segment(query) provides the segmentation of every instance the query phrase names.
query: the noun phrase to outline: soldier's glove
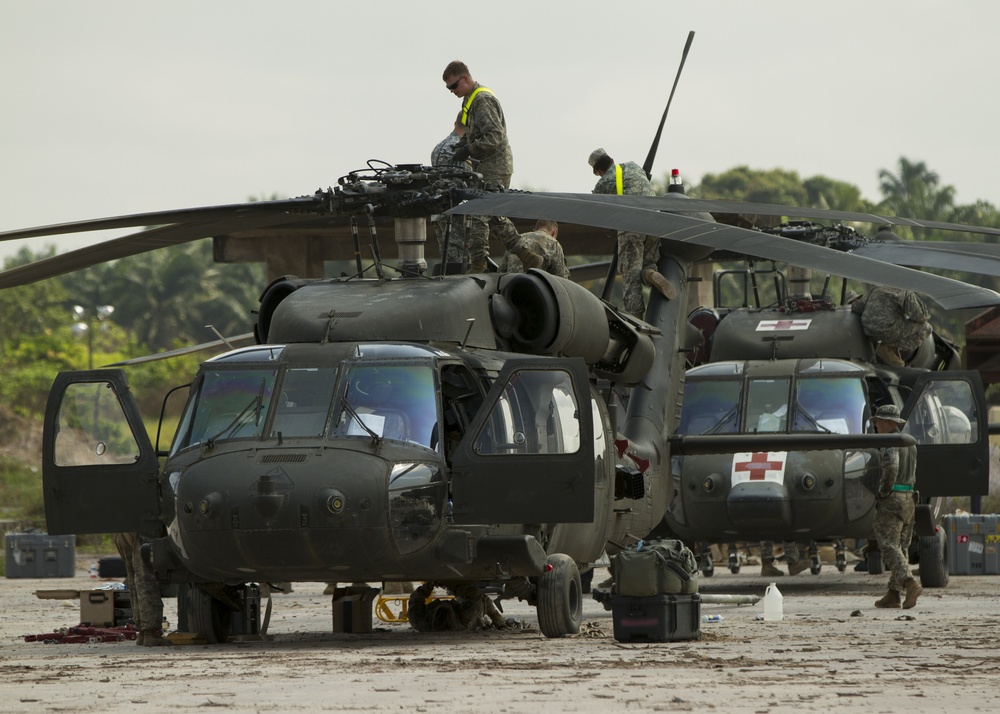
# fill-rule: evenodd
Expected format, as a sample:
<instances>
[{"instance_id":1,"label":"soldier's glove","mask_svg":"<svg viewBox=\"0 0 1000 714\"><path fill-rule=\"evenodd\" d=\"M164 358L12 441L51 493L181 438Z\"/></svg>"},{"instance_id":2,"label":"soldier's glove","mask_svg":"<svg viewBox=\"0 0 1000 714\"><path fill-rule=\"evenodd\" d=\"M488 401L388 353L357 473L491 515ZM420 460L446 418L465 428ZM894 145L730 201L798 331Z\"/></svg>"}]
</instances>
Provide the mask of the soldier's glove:
<instances>
[{"instance_id":1,"label":"soldier's glove","mask_svg":"<svg viewBox=\"0 0 1000 714\"><path fill-rule=\"evenodd\" d=\"M521 261L526 271L532 268L536 268L541 269L543 265L543 261L542 257L530 250L524 246L520 246L515 248L513 252Z\"/></svg>"},{"instance_id":2,"label":"soldier's glove","mask_svg":"<svg viewBox=\"0 0 1000 714\"><path fill-rule=\"evenodd\" d=\"M462 163L468 160L470 156L470 152L467 146L461 146L453 153L453 163Z\"/></svg>"},{"instance_id":3,"label":"soldier's glove","mask_svg":"<svg viewBox=\"0 0 1000 714\"><path fill-rule=\"evenodd\" d=\"M487 263L485 259L479 259L471 261L465 274L479 274L487 272Z\"/></svg>"}]
</instances>

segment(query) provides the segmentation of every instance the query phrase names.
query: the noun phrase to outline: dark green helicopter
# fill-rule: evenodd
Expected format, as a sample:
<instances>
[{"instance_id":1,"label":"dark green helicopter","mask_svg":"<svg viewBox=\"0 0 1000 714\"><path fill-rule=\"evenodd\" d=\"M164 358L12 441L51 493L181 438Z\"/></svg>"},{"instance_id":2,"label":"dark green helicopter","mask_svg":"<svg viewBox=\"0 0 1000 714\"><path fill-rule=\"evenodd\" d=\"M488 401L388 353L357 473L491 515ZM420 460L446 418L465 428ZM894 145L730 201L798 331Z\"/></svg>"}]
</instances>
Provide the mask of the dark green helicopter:
<instances>
[{"instance_id":1,"label":"dark green helicopter","mask_svg":"<svg viewBox=\"0 0 1000 714\"><path fill-rule=\"evenodd\" d=\"M1000 296L989 290L893 265L692 217L684 200L486 191L478 174L462 170L375 164L342 177L336 187L303 198L125 216L0 234L0 240L145 224L162 227L0 273L0 287L11 287L109 259L240 228L303 225L333 217L393 216L401 261L385 266L372 234L373 266L346 278L276 280L262 294L254 331L256 344L205 361L189 386L186 407L169 449L160 452L149 442L122 369L61 373L53 383L45 420L42 473L49 533L137 531L152 541L149 557L161 581L185 584L195 602L193 627L223 641L234 595L251 583L295 581L437 581L486 585L501 598L521 597L536 606L541 631L552 638L578 631L581 617L580 570L653 530L678 496L671 455L732 450L731 434L677 437L686 355L699 345L700 334L689 325L686 290L671 302L652 294L645 321L635 319L573 282L534 270L524 274L428 275L422 253L427 217L444 211L535 218L643 232L663 238L659 270L678 286L686 285L691 265L721 247L817 267L830 264L857 279L918 289L954 306L1000 305ZM771 433L752 437L755 450L845 449L910 442L912 437L825 433Z\"/></svg>"}]
</instances>

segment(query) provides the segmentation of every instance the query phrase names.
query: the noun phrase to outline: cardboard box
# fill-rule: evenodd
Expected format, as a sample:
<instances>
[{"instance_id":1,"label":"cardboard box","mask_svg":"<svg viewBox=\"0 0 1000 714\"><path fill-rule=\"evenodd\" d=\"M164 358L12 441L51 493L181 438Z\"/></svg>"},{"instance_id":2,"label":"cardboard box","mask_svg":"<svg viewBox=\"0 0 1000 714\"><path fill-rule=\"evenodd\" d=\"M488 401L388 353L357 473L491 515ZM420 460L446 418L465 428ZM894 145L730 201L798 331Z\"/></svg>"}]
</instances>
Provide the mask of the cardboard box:
<instances>
[{"instance_id":1,"label":"cardboard box","mask_svg":"<svg viewBox=\"0 0 1000 714\"><path fill-rule=\"evenodd\" d=\"M689 595L662 595L642 597L612 596L613 629L615 640L622 642L662 642L700 639L700 595L696 593Z\"/></svg>"},{"instance_id":2,"label":"cardboard box","mask_svg":"<svg viewBox=\"0 0 1000 714\"><path fill-rule=\"evenodd\" d=\"M79 594L80 598L80 623L96 627L110 627L126 625L132 620L130 593L125 590L81 590Z\"/></svg>"},{"instance_id":3,"label":"cardboard box","mask_svg":"<svg viewBox=\"0 0 1000 714\"><path fill-rule=\"evenodd\" d=\"M59 535L33 534L9 534L5 535L6 578L70 578L75 576L75 535Z\"/></svg>"},{"instance_id":4,"label":"cardboard box","mask_svg":"<svg viewBox=\"0 0 1000 714\"><path fill-rule=\"evenodd\" d=\"M981 575L1000 574L1000 514L986 515L949 515L944 518L948 567L950 575Z\"/></svg>"},{"instance_id":5,"label":"cardboard box","mask_svg":"<svg viewBox=\"0 0 1000 714\"><path fill-rule=\"evenodd\" d=\"M373 602L380 589L376 588L335 588L332 600L333 622L332 632L337 633L352 633L356 634L371 633L373 629Z\"/></svg>"}]
</instances>

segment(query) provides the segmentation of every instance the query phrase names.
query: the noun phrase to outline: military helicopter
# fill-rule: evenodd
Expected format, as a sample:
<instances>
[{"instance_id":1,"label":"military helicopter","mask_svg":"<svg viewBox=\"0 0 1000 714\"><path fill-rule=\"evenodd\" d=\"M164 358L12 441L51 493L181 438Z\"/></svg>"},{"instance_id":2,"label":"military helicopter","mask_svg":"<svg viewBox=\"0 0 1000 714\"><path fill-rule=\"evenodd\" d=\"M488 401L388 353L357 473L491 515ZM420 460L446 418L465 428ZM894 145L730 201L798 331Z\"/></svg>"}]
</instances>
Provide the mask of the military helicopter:
<instances>
[{"instance_id":1,"label":"military helicopter","mask_svg":"<svg viewBox=\"0 0 1000 714\"><path fill-rule=\"evenodd\" d=\"M581 615L580 568L590 568L603 554L651 532L677 497L671 454L732 450L730 434L676 438L686 353L698 346L683 294L671 302L652 295L645 321L627 315L571 281L543 273L427 276L422 250L428 215L445 212L538 217L644 232L664 238L659 270L681 286L691 264L721 246L772 256L787 246L796 262L836 263L855 278L905 286L914 282L939 299L965 306L1000 305L1000 295L976 286L688 216L654 197L635 207L599 196L488 191L473 171L372 163L370 168L345 175L334 188L296 199L145 214L9 232L0 240L111 227L161 225L154 230L4 272L0 286L20 284L119 255L249 225L295 225L333 215L369 218L376 213L394 216L401 261L391 268L380 261L377 237L371 234L372 267L351 276L326 279L281 278L263 291L254 331L257 343L205 361L190 386L183 415L168 450L150 443L121 368L60 373L53 384L45 417L43 475L47 522L50 533L137 531L152 540L148 555L161 581L187 584L193 624L212 641L224 641L234 603L248 583L284 581L435 581L491 583L500 598L522 597L537 607L541 632L553 638L578 631ZM754 450L844 449L910 443L911 436L820 433L756 435Z\"/></svg>"},{"instance_id":2,"label":"military helicopter","mask_svg":"<svg viewBox=\"0 0 1000 714\"><path fill-rule=\"evenodd\" d=\"M821 295L790 294L784 272L755 268L715 272L716 305L693 310L689 319L705 337L690 361L678 434L747 434L747 446L726 454L676 456L672 467L677 488L662 529L703 545L700 562L705 576L714 570L707 543L729 544L729 570L739 572L736 541L809 541L812 574L821 570L816 541L833 541L838 570L846 569L845 539L870 537L879 475L871 450L794 452L757 450L752 444L753 435L776 432L860 434L868 431L871 414L881 404L896 404L908 420L903 432L913 435L919 447L917 485L921 501L913 549L923 586L942 587L948 583L944 531L934 525L942 496L985 495L988 490L988 427L982 382L977 372L961 370L957 348L931 331L898 368L876 357L873 342L865 334L860 313L849 306L846 279L838 295L827 278ZM826 226L798 220L765 230L767 234L923 265L997 275L995 246L905 242L883 229L872 242L847 225ZM727 281L737 280L737 307L726 307L720 299ZM869 572L882 572L880 555L874 541L867 550Z\"/></svg>"}]
</instances>

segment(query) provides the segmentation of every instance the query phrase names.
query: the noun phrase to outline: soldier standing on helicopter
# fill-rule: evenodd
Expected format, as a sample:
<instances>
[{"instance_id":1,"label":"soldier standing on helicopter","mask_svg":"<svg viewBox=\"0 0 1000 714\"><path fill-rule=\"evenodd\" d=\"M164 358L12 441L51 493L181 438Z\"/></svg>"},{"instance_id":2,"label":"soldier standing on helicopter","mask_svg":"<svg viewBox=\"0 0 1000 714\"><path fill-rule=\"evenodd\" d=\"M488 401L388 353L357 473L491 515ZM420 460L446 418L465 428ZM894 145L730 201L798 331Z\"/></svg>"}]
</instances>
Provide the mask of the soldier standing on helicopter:
<instances>
[{"instance_id":1,"label":"soldier standing on helicopter","mask_svg":"<svg viewBox=\"0 0 1000 714\"><path fill-rule=\"evenodd\" d=\"M676 298L677 290L670 281L658 271L660 248L660 238L619 230L617 243L619 272L622 276L624 296L623 301L625 310L635 317L643 319L645 315L645 303L642 290L643 282L655 288L668 300ZM649 196L656 195L643 169L633 161L617 165L602 147L590 153L588 161L595 175L600 177L592 192L599 194L608 194Z\"/></svg>"}]
</instances>

